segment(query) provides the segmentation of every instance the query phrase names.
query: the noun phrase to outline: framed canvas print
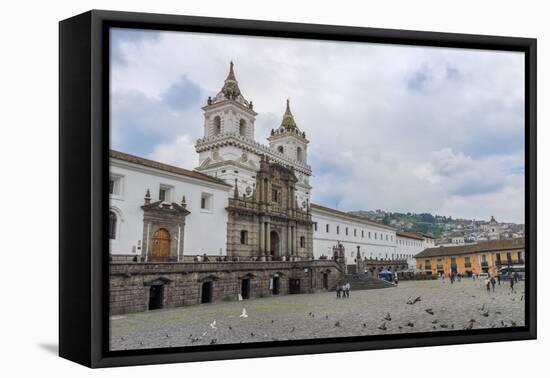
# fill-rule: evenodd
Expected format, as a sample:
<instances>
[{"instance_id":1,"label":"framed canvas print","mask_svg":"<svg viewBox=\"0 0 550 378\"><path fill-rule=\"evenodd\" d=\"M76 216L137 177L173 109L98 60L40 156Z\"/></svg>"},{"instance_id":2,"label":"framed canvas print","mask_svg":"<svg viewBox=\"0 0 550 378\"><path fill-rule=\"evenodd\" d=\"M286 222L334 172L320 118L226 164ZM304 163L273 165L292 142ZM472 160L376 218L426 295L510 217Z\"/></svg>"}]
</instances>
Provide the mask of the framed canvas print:
<instances>
[{"instance_id":1,"label":"framed canvas print","mask_svg":"<svg viewBox=\"0 0 550 378\"><path fill-rule=\"evenodd\" d=\"M92 11L60 22L60 356L91 367L144 364L530 339L536 338L536 39L439 33L103 11Z\"/></svg>"}]
</instances>

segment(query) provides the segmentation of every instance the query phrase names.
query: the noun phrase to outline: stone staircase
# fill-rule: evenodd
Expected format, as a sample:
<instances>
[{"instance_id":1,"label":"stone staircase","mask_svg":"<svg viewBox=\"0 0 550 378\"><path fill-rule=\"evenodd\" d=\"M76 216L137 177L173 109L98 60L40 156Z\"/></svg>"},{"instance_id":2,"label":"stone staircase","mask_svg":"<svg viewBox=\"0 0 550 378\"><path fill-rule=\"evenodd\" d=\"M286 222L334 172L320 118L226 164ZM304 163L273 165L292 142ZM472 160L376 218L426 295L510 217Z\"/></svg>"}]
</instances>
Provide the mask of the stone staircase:
<instances>
[{"instance_id":1,"label":"stone staircase","mask_svg":"<svg viewBox=\"0 0 550 378\"><path fill-rule=\"evenodd\" d=\"M351 287L351 291L357 290L361 290L378 289L385 288L396 287L395 284L376 278L370 276L366 274L345 274L338 284L345 284L349 282Z\"/></svg>"}]
</instances>

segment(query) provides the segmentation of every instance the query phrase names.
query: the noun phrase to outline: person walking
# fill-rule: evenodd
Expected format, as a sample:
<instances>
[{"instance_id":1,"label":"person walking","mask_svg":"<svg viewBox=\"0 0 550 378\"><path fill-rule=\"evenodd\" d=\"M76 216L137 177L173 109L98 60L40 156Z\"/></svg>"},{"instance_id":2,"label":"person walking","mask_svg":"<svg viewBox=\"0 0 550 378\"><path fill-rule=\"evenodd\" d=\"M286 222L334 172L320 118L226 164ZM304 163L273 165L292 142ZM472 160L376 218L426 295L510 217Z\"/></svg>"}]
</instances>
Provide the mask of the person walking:
<instances>
[{"instance_id":1,"label":"person walking","mask_svg":"<svg viewBox=\"0 0 550 378\"><path fill-rule=\"evenodd\" d=\"M494 277L491 277L490 282L492 287L492 291L495 292L495 289L496 281Z\"/></svg>"},{"instance_id":2,"label":"person walking","mask_svg":"<svg viewBox=\"0 0 550 378\"><path fill-rule=\"evenodd\" d=\"M345 297L348 298L350 297L350 290L351 286L349 282L347 282L345 286Z\"/></svg>"},{"instance_id":3,"label":"person walking","mask_svg":"<svg viewBox=\"0 0 550 378\"><path fill-rule=\"evenodd\" d=\"M336 289L336 294L337 298L340 298L341 296L341 285L339 284L337 284Z\"/></svg>"},{"instance_id":4,"label":"person walking","mask_svg":"<svg viewBox=\"0 0 550 378\"><path fill-rule=\"evenodd\" d=\"M497 275L497 280L499 286L501 283L501 275L499 272Z\"/></svg>"},{"instance_id":5,"label":"person walking","mask_svg":"<svg viewBox=\"0 0 550 378\"><path fill-rule=\"evenodd\" d=\"M397 287L398 284L398 280L399 282L398 275L396 272L394 275L394 282Z\"/></svg>"},{"instance_id":6,"label":"person walking","mask_svg":"<svg viewBox=\"0 0 550 378\"><path fill-rule=\"evenodd\" d=\"M514 278L512 275L510 278L510 287L512 292L514 292Z\"/></svg>"},{"instance_id":7,"label":"person walking","mask_svg":"<svg viewBox=\"0 0 550 378\"><path fill-rule=\"evenodd\" d=\"M487 279L485 281L486 289L489 294L490 292L490 280L488 276Z\"/></svg>"}]
</instances>

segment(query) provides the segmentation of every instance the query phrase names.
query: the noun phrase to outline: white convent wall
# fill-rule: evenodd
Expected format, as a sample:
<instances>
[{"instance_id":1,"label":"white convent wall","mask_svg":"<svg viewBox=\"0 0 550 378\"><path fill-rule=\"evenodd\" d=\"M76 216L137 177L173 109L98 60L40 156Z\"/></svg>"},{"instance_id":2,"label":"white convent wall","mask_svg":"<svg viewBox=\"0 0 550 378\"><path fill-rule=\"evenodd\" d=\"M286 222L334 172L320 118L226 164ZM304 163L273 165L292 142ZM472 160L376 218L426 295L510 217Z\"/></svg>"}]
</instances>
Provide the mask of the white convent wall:
<instances>
[{"instance_id":1,"label":"white convent wall","mask_svg":"<svg viewBox=\"0 0 550 378\"><path fill-rule=\"evenodd\" d=\"M312 208L312 219L314 223L313 242L313 252L316 259L324 255L332 258L332 247L339 242L345 246L347 263L352 263L356 256L358 246L362 257L390 259L396 256L396 234L394 229L387 227L381 226L347 217ZM346 236L346 227L348 231Z\"/></svg>"},{"instance_id":2,"label":"white convent wall","mask_svg":"<svg viewBox=\"0 0 550 378\"><path fill-rule=\"evenodd\" d=\"M141 255L141 248L143 233L143 210L141 209L147 189L149 188L152 202L159 200L159 190L162 185L171 189L167 202L181 203L184 194L186 198L187 210L191 212L186 218L184 233L184 255L201 255L205 253L209 255L226 255L227 212L225 209L231 189L227 186L168 172L163 171L111 158L110 175L119 179L118 195L110 195L110 207L117 215L118 220L116 234L116 239L110 241L111 253L115 255ZM204 192L213 196L210 210L201 209L201 197Z\"/></svg>"}]
</instances>

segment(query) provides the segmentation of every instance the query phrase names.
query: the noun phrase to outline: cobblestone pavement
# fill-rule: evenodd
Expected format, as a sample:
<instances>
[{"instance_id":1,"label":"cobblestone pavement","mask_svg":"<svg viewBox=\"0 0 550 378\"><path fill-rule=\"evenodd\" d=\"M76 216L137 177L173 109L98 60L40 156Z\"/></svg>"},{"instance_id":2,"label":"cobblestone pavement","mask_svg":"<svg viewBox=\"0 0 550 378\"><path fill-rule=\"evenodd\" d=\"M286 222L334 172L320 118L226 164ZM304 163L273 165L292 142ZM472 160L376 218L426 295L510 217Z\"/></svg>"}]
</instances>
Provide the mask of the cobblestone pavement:
<instances>
[{"instance_id":1,"label":"cobblestone pavement","mask_svg":"<svg viewBox=\"0 0 550 378\"><path fill-rule=\"evenodd\" d=\"M111 349L115 350L234 343L387 334L450 330L461 330L467 327L482 328L524 326L524 303L523 299L524 283L520 281L512 294L508 283L497 286L495 293L488 293L481 282L464 279L451 285L449 281L429 281L401 282L397 288L357 291L351 291L350 299L338 299L334 292L294 295L212 304L198 305L111 317ZM409 298L414 299L419 296L421 300L414 304L406 304ZM247 312L248 318L239 317L244 307ZM383 319L389 314L388 320Z\"/></svg>"}]
</instances>

